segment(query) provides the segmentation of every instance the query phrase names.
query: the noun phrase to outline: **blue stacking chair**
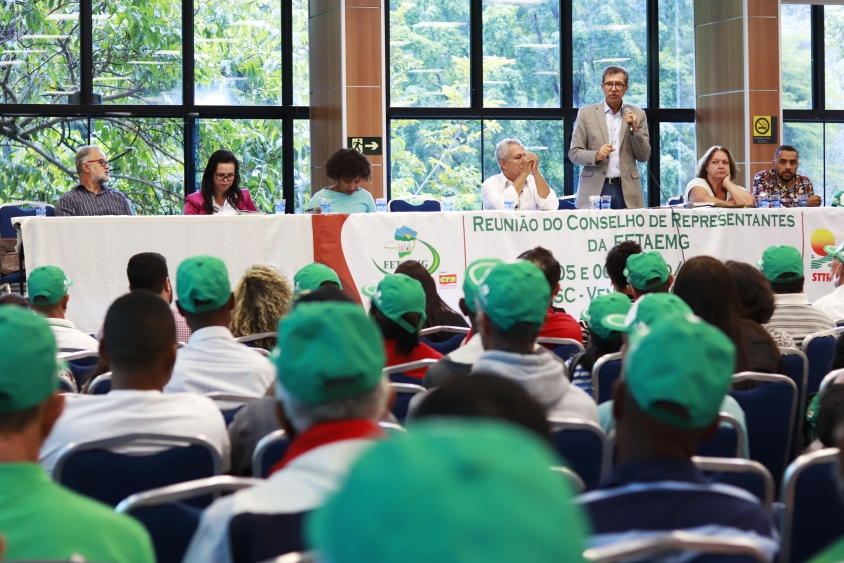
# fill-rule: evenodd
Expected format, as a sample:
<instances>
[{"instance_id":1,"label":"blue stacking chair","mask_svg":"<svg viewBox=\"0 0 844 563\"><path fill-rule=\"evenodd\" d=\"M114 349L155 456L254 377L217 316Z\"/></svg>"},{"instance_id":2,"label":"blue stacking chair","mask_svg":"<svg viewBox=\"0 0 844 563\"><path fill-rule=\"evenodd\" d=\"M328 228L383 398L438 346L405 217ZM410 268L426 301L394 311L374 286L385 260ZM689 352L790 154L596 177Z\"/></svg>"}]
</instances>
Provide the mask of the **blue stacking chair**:
<instances>
[{"instance_id":1,"label":"blue stacking chair","mask_svg":"<svg viewBox=\"0 0 844 563\"><path fill-rule=\"evenodd\" d=\"M839 452L837 448L827 448L798 457L787 469L783 486L783 495L784 509L781 532L781 549L779 559L779 563L803 563L819 553L844 534L844 509L839 496L836 480Z\"/></svg>"},{"instance_id":2,"label":"blue stacking chair","mask_svg":"<svg viewBox=\"0 0 844 563\"><path fill-rule=\"evenodd\" d=\"M28 216L36 216L36 206L45 206L47 216L54 216L55 214L53 205L37 202L26 201L22 202L7 203L0 205L0 238L17 238L17 231L13 226L13 219L17 217ZM20 294L24 293L25 272L19 271L0 277L0 285L7 284L18 284Z\"/></svg>"},{"instance_id":3,"label":"blue stacking chair","mask_svg":"<svg viewBox=\"0 0 844 563\"><path fill-rule=\"evenodd\" d=\"M53 480L79 493L113 506L135 493L177 483L218 475L222 472L222 463L219 452L203 437L189 437L144 433L137 433L100 440L72 443L60 451L53 469ZM153 445L167 447L162 452L149 454L119 454L110 450L129 445Z\"/></svg>"},{"instance_id":4,"label":"blue stacking chair","mask_svg":"<svg viewBox=\"0 0 844 563\"><path fill-rule=\"evenodd\" d=\"M57 356L57 360L66 362L74 378L77 389L81 389L90 375L93 373L99 361L99 355L98 351L88 350L76 350L72 351L61 351Z\"/></svg>"},{"instance_id":5,"label":"blue stacking chair","mask_svg":"<svg viewBox=\"0 0 844 563\"><path fill-rule=\"evenodd\" d=\"M719 412L721 422L717 433L712 439L706 442L699 444L696 455L704 457L721 458L739 458L743 457L744 447L744 434L738 421L726 412Z\"/></svg>"},{"instance_id":6,"label":"blue stacking chair","mask_svg":"<svg viewBox=\"0 0 844 563\"><path fill-rule=\"evenodd\" d=\"M795 348L787 348L783 347L778 349L781 354L782 360L786 368L786 375L794 381L798 391L798 402L797 413L793 432L791 458L795 457L799 454L808 393L809 360L802 351Z\"/></svg>"},{"instance_id":7,"label":"blue stacking chair","mask_svg":"<svg viewBox=\"0 0 844 563\"><path fill-rule=\"evenodd\" d=\"M644 538L622 541L585 550L583 556L584 560L591 563L618 563L630 561L693 560L697 562L742 563L769 563L768 557L752 539L732 536L707 535L680 531L675 531L663 534L653 535ZM675 557L685 552L686 557Z\"/></svg>"},{"instance_id":8,"label":"blue stacking chair","mask_svg":"<svg viewBox=\"0 0 844 563\"><path fill-rule=\"evenodd\" d=\"M772 475L777 491L790 456L798 394L796 386L790 378L780 375L745 372L733 376L732 383L752 382L760 384L750 391L739 391L733 390L729 393L739 404L744 411L749 445L750 458L764 465Z\"/></svg>"},{"instance_id":9,"label":"blue stacking chair","mask_svg":"<svg viewBox=\"0 0 844 563\"><path fill-rule=\"evenodd\" d=\"M583 345L574 339L541 337L536 339L536 343L542 345L549 345L552 352L565 361L576 355L585 351Z\"/></svg>"},{"instance_id":10,"label":"blue stacking chair","mask_svg":"<svg viewBox=\"0 0 844 563\"><path fill-rule=\"evenodd\" d=\"M88 387L87 394L96 395L106 394L110 392L112 381L112 372L108 372L98 376L92 380Z\"/></svg>"},{"instance_id":11,"label":"blue stacking chair","mask_svg":"<svg viewBox=\"0 0 844 563\"><path fill-rule=\"evenodd\" d=\"M612 399L612 391L614 383L619 377L621 373L622 361L622 353L606 354L598 359L593 366L592 373L592 379L593 397L598 404L605 402Z\"/></svg>"},{"instance_id":12,"label":"blue stacking chair","mask_svg":"<svg viewBox=\"0 0 844 563\"><path fill-rule=\"evenodd\" d=\"M440 201L436 200L425 200L418 204L414 204L409 201L401 199L391 199L388 203L388 212L438 212L442 210Z\"/></svg>"},{"instance_id":13,"label":"blue stacking chair","mask_svg":"<svg viewBox=\"0 0 844 563\"><path fill-rule=\"evenodd\" d=\"M437 362L437 360L431 359L424 359L388 367L383 369L383 374L387 376L392 383L399 383L419 386L422 382L421 378L406 375L406 371L429 367Z\"/></svg>"},{"instance_id":14,"label":"blue stacking chair","mask_svg":"<svg viewBox=\"0 0 844 563\"><path fill-rule=\"evenodd\" d=\"M59 373L59 393L77 393L76 383L68 376L63 373Z\"/></svg>"},{"instance_id":15,"label":"blue stacking chair","mask_svg":"<svg viewBox=\"0 0 844 563\"><path fill-rule=\"evenodd\" d=\"M575 202L571 199L558 198L558 210L575 210L576 206Z\"/></svg>"},{"instance_id":16,"label":"blue stacking chair","mask_svg":"<svg viewBox=\"0 0 844 563\"><path fill-rule=\"evenodd\" d=\"M774 495L774 481L769 471L761 464L751 460L731 458L694 456L692 460L698 469L711 482L731 485L742 489L752 494L760 500L768 511L772 510Z\"/></svg>"},{"instance_id":17,"label":"blue stacking chair","mask_svg":"<svg viewBox=\"0 0 844 563\"><path fill-rule=\"evenodd\" d=\"M414 395L426 392L425 388L417 384L395 383L390 383L396 395L392 413L400 423L404 424L409 410L410 402Z\"/></svg>"},{"instance_id":18,"label":"blue stacking chair","mask_svg":"<svg viewBox=\"0 0 844 563\"><path fill-rule=\"evenodd\" d=\"M211 392L204 395L216 402L221 410L224 419L227 426L232 422L235 416L243 407L246 403L262 398L254 396L228 393L224 392ZM237 406L224 408L218 403L241 403ZM264 350L257 347L256 350Z\"/></svg>"},{"instance_id":19,"label":"blue stacking chair","mask_svg":"<svg viewBox=\"0 0 844 563\"><path fill-rule=\"evenodd\" d=\"M611 466L611 452L608 438L599 425L593 422L579 419L557 418L549 418L548 422L551 427L553 444L557 452L567 461L568 465L583 481L587 491L597 487L601 479L609 470Z\"/></svg>"},{"instance_id":20,"label":"blue stacking chair","mask_svg":"<svg viewBox=\"0 0 844 563\"><path fill-rule=\"evenodd\" d=\"M816 332L805 338L802 344L802 352L807 357L808 365L807 396L818 392L821 381L830 370L830 365L834 356L836 338L844 331L844 327Z\"/></svg>"},{"instance_id":21,"label":"blue stacking chair","mask_svg":"<svg viewBox=\"0 0 844 563\"><path fill-rule=\"evenodd\" d=\"M203 510L188 502L224 493L230 493L259 484L263 480L250 478L226 476L216 476L177 484L142 492L130 496L117 505L114 512L129 514L141 522L150 534L158 563L180 563L197 528Z\"/></svg>"},{"instance_id":22,"label":"blue stacking chair","mask_svg":"<svg viewBox=\"0 0 844 563\"><path fill-rule=\"evenodd\" d=\"M284 430L277 430L268 434L259 440L255 447L252 458L252 476L258 478L266 478L271 468L284 457L291 441Z\"/></svg>"},{"instance_id":23,"label":"blue stacking chair","mask_svg":"<svg viewBox=\"0 0 844 563\"><path fill-rule=\"evenodd\" d=\"M450 326L436 326L427 328L420 330L420 340L442 354L445 355L457 349L468 333L470 329L466 327ZM441 332L456 333L452 337L442 342L433 342L424 337L428 335Z\"/></svg>"}]
</instances>

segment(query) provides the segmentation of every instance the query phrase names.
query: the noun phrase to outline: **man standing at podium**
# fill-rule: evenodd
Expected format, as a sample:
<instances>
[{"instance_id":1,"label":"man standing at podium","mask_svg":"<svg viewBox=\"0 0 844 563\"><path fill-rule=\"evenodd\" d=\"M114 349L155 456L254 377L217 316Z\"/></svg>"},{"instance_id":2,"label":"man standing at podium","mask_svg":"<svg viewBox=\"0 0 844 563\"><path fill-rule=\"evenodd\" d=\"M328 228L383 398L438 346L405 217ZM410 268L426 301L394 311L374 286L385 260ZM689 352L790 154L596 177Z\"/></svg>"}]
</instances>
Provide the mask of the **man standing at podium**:
<instances>
[{"instance_id":1,"label":"man standing at podium","mask_svg":"<svg viewBox=\"0 0 844 563\"><path fill-rule=\"evenodd\" d=\"M645 207L639 172L635 161L644 162L648 160L651 151L645 112L639 108L623 103L623 97L629 89L629 74L623 67L609 66L603 71L602 86L605 98L602 102L583 107L579 110L569 152L570 161L583 167L580 174L577 202L577 208L589 208L589 196L608 195L612 197L611 209L640 208Z\"/></svg>"}]
</instances>

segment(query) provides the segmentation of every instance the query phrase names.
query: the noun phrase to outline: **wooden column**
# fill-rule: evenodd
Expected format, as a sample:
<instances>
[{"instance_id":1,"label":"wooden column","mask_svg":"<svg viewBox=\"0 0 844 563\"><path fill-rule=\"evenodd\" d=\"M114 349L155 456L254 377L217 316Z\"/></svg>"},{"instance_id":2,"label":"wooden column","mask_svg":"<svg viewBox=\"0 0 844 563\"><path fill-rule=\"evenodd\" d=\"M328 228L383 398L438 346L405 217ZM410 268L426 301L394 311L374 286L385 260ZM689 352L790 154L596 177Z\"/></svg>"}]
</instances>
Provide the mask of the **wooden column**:
<instances>
[{"instance_id":1,"label":"wooden column","mask_svg":"<svg viewBox=\"0 0 844 563\"><path fill-rule=\"evenodd\" d=\"M385 82L383 58L384 48L384 7L381 0L310 0L309 29L310 65L311 135L311 165L312 193L334 183L324 175L324 165L329 156L337 149L348 146L348 137L378 137L386 140L386 125L383 86ZM367 155L373 166L373 181L365 186L376 198L386 194L383 154L387 152L382 149L382 155Z\"/></svg>"},{"instance_id":2,"label":"wooden column","mask_svg":"<svg viewBox=\"0 0 844 563\"><path fill-rule=\"evenodd\" d=\"M725 145L732 151L740 170L738 183L750 188L753 176L760 170L770 168L774 150L782 141L781 77L779 0L694 0L695 15L696 138L698 158L712 145ZM753 117L766 116L777 116L777 135L775 144L753 144Z\"/></svg>"}]
</instances>

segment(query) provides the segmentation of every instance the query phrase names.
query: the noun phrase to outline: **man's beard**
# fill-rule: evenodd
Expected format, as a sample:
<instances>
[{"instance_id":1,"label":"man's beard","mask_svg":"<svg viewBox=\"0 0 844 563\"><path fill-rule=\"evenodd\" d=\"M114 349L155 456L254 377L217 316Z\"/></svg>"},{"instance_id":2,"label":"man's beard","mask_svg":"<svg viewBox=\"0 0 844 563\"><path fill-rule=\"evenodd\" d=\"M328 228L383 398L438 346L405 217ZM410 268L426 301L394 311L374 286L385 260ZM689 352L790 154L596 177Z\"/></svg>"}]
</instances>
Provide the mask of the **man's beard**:
<instances>
[{"instance_id":1,"label":"man's beard","mask_svg":"<svg viewBox=\"0 0 844 563\"><path fill-rule=\"evenodd\" d=\"M778 171L776 174L778 178L781 183L786 183L794 179L795 175L793 172L791 176L789 179L785 179Z\"/></svg>"}]
</instances>

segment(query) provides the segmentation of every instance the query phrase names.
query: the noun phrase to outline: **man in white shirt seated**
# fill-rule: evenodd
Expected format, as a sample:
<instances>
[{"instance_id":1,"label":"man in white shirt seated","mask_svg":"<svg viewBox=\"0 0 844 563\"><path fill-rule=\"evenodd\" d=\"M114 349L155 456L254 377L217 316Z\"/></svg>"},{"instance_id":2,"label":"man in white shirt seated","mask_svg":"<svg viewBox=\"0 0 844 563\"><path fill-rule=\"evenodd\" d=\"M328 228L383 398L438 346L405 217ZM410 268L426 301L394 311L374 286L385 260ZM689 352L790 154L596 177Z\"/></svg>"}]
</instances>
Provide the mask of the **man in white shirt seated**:
<instances>
[{"instance_id":1,"label":"man in white shirt seated","mask_svg":"<svg viewBox=\"0 0 844 563\"><path fill-rule=\"evenodd\" d=\"M831 268L832 284L835 289L829 294L817 300L813 306L834 320L844 319L844 286L841 285L841 278L844 273L844 243L836 247L831 245L823 247L826 254L833 258Z\"/></svg>"},{"instance_id":2,"label":"man in white shirt seated","mask_svg":"<svg viewBox=\"0 0 844 563\"><path fill-rule=\"evenodd\" d=\"M71 279L67 277L61 268L54 266L44 266L33 269L29 274L27 280L28 295L33 309L44 316L50 325L57 342L58 350L97 350L100 346L96 339L76 329L74 324L65 318L70 298L67 290L73 283Z\"/></svg>"},{"instance_id":3,"label":"man in white shirt seated","mask_svg":"<svg viewBox=\"0 0 844 563\"><path fill-rule=\"evenodd\" d=\"M100 346L100 356L112 369L112 390L106 395L65 394L65 410L40 450L39 461L46 471L51 472L59 452L70 443L105 439L133 433L152 433L205 438L214 446L222 458L224 471L228 470L230 443L223 416L213 401L205 397L187 394L165 395L161 391L170 378L176 358L176 333L172 314L166 302L152 292L141 290L119 297L107 311L103 340ZM155 452L150 446L130 446L116 451L121 453L134 451Z\"/></svg>"},{"instance_id":4,"label":"man in white shirt seated","mask_svg":"<svg viewBox=\"0 0 844 563\"><path fill-rule=\"evenodd\" d=\"M164 388L165 393L190 392L200 394L218 392L259 398L266 395L275 377L275 370L271 362L255 350L235 341L229 329L231 323L234 300L226 267L222 260L209 256L196 256L184 260L179 266L177 272L177 308L187 321L192 333L186 346L179 349L171 380ZM217 404L225 411L239 407L238 403L221 401Z\"/></svg>"},{"instance_id":5,"label":"man in white shirt seated","mask_svg":"<svg viewBox=\"0 0 844 563\"><path fill-rule=\"evenodd\" d=\"M359 456L386 436L376 423L389 409L391 393L388 381L382 374L385 357L380 331L358 304L334 302L301 303L280 323L276 391L280 404L278 415L282 426L292 440L284 457L274 465L266 482L218 500L206 510L184 558L183 563L229 563L233 561L261 561L306 548L302 537L302 522L309 512L321 506L326 496L336 491Z\"/></svg>"},{"instance_id":6,"label":"man in white shirt seated","mask_svg":"<svg viewBox=\"0 0 844 563\"><path fill-rule=\"evenodd\" d=\"M539 171L537 155L527 152L519 139L503 139L496 145L495 154L502 172L486 179L482 186L483 210L503 210L509 208L504 202L512 202L512 209L521 211L534 210L542 210L549 211L558 209L558 199Z\"/></svg>"}]
</instances>

